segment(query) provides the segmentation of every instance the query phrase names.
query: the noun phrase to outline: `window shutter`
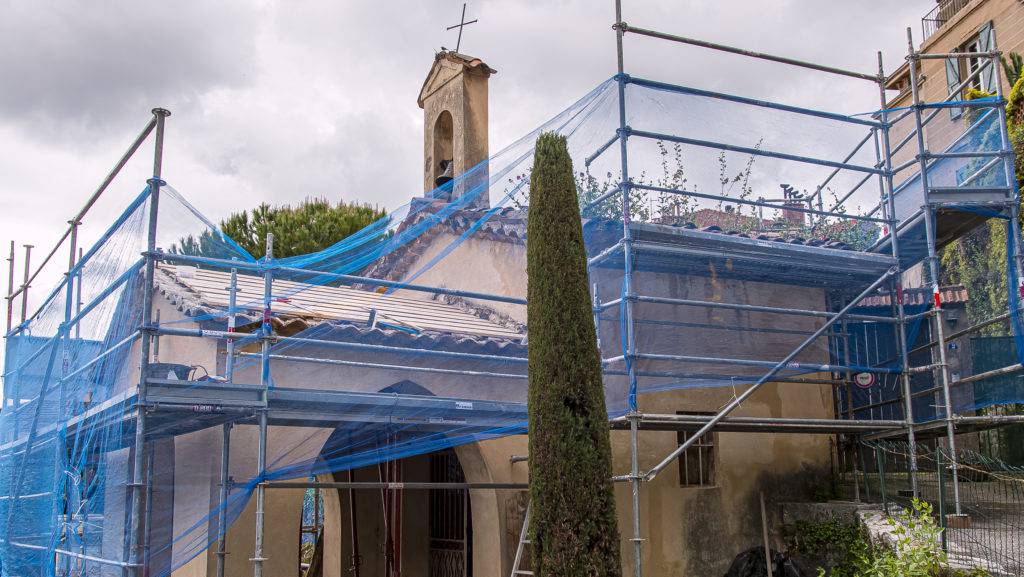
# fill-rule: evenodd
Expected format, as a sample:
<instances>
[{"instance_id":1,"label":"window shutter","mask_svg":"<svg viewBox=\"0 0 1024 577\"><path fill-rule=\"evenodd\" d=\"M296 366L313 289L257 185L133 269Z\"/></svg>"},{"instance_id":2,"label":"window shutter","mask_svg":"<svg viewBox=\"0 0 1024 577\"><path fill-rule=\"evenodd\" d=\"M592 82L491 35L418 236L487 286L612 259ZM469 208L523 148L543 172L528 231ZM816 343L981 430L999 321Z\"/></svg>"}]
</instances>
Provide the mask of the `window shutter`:
<instances>
[{"instance_id":1,"label":"window shutter","mask_svg":"<svg viewBox=\"0 0 1024 577\"><path fill-rule=\"evenodd\" d=\"M949 58L945 60L945 67L947 83L947 94L953 91L961 83L960 72L960 59ZM951 119L956 119L963 113L963 108L949 108L950 115ZM954 95L953 100L959 100L963 97L959 95Z\"/></svg>"},{"instance_id":2,"label":"window shutter","mask_svg":"<svg viewBox=\"0 0 1024 577\"><path fill-rule=\"evenodd\" d=\"M985 91L992 93L996 93L994 66L999 66L998 62L991 64L982 71L980 75L981 85ZM991 20L983 26L979 32L979 39L978 41L979 51L984 52L991 51L993 26Z\"/></svg>"}]
</instances>

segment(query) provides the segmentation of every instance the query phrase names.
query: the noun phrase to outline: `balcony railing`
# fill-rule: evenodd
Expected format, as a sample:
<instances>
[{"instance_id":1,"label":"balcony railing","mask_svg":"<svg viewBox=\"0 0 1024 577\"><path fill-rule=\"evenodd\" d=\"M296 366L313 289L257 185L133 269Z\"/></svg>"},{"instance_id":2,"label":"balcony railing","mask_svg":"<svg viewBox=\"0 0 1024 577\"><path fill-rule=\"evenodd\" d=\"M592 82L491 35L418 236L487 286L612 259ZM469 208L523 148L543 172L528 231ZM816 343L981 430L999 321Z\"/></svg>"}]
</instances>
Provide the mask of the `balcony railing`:
<instances>
[{"instance_id":1,"label":"balcony railing","mask_svg":"<svg viewBox=\"0 0 1024 577\"><path fill-rule=\"evenodd\" d=\"M940 0L937 4L926 16L922 18L922 42L924 42L957 14L962 9L972 0Z\"/></svg>"}]
</instances>

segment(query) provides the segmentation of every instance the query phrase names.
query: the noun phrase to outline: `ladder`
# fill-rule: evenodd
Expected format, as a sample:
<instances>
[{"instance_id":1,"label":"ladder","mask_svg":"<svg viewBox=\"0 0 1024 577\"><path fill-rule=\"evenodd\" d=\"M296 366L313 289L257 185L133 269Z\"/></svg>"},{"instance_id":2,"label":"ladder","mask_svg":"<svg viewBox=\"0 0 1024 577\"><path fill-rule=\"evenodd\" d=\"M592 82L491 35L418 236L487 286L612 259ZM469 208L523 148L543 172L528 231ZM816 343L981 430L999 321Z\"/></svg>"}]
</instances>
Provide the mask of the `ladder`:
<instances>
[{"instance_id":1,"label":"ladder","mask_svg":"<svg viewBox=\"0 0 1024 577\"><path fill-rule=\"evenodd\" d=\"M511 577L525 576L530 577L534 575L533 571L519 568L522 561L523 553L526 546L531 544L529 538L529 526L531 514L532 500L529 500L525 511L523 525L520 533L520 537L515 556L511 574Z\"/></svg>"}]
</instances>

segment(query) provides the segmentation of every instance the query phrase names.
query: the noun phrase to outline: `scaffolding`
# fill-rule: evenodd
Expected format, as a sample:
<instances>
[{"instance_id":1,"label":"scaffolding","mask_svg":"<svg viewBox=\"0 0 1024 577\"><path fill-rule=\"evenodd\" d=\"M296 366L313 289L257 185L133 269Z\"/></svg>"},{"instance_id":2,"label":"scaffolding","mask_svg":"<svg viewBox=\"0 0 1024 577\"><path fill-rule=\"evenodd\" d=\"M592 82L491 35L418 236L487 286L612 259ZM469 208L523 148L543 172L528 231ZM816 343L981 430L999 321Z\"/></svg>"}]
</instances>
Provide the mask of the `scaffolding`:
<instances>
[{"instance_id":1,"label":"scaffolding","mask_svg":"<svg viewBox=\"0 0 1024 577\"><path fill-rule=\"evenodd\" d=\"M909 66L913 103L907 110L888 110L881 52L876 74L866 74L635 27L623 21L620 0L615 0L617 74L606 87L616 94L615 129L585 153L587 167L618 146L618 182L582 206L583 213L617 203L619 219L613 240L588 245L596 327L605 339L603 313L619 311L621 355L602 350L606 379L624 379L625 411L610 410L610 428L629 431L630 471L613 479L630 485L634 576L642 576L643 541L640 500L642 488L710 431L834 435L850 439L905 437L912 447L921 437L943 435L954 456L957 432L1020 421L1011 416L957 415L952 387L1023 370L1021 363L954 380L946 356L948 340L996 322L1017 321L1016 291L1024 262L1020 249L1019 200L994 37L989 51L975 54L925 54L915 51L908 28ZM247 488L255 502L254 576L264 575L265 502L267 490L301 488L394 491L417 488L524 490L520 483L321 482L295 479L423 453L430 449L525 432L526 402L501 398L462 397L273 385L272 363L467 377L523 385L527 357L438 349L414 352L443 366L364 357L405 354L401 347L290 333L274 325L298 289L281 287L298 281L314 286L358 286L382 293L401 291L440 298L516 306L527 304L522 297L379 278L361 272L372 259L365 254L337 265L334 253L318 261L275 258L274 236L267 235L264 258L250 258L206 221L206 240L226 249L196 253L170 250L159 242L158 217L165 193L179 199L162 178L166 110L158 110L32 275L26 246L23 283L14 287L14 243L11 247L8 301L8 352L7 383L23 383L22 367L41 362L32 390L5 390L5 424L0 454L12 470L4 490L4 573L94 574L112 568L126 575L143 575L151 560L156 440L220 427L219 505L207 513L216 531L191 538L216 548L216 575L224 576L228 527L239 506L231 494L232 431L244 425L256 429L255 468ZM784 209L824 224L829 218L885 228L868 250L845 250L774 244L749 237L664 228L631 220L635 190L779 211L779 203L665 186L638 178L629 142L670 143L830 169L808 199ZM877 84L880 109L869 117L843 115L632 77L626 73L623 44L626 34L701 47ZM837 160L631 127L631 88L735 104L852 125L869 131L849 154ZM795 331L803 340L780 360L645 351L639 346L637 308L642 304L810 319L814 330ZM951 335L945 334L938 248L952 227L975 227L995 217L1008 219L1010 252L1010 309L1005 315ZM729 271L741 280L769 274L770 267L788 267L789 282L810 284L830 291L830 311L643 293L636 285L639 263L685 275L697 256L744 263ZM108 287L82 298L86 266L97 250L83 254L77 245L78 229L91 207L151 134L154 138L153 178L102 242L141 214L142 256L118 268ZM83 436L105 438L102 448L82 452L91 464L101 451L128 450L123 555L96 555L88 538L89 495L71 496L70 482L58 481L51 492L28 490L37 467L56 467L56 477L88 475L68 464ZM268 441L271 427L343 428L352 423L389 427L400 422L429 441L359 462L348 454L318 469L293 467L269 476ZM171 266L204 267L228 273L227 306L205 317L224 320L225 328L179 327L154 315L158 270ZM691 365L725 367L745 389L712 415L684 415L641 412L642 379L708 379L677 371ZM830 387L837 399L834 418L740 417L731 414L766 384ZM924 129L940 111L953 106L980 110L998 129L998 145L990 150L928 150ZM128 294L141 275L141 314L131 329L76 363L82 322L112 295ZM161 336L224 345L224 379L196 382L156 361ZM64 280L43 305L58 302L62 318L46 340L28 330L40 315L27 315L28 287L67 240L70 258ZM140 367L132 385L65 410L77 379L136 349ZM919 92L921 60L975 57L985 61L940 103L923 103ZM896 418L862 418L851 394L855 374L890 375L899 382ZM851 358L851 332L861 326L884 327L893 334L892 363L871 363ZM930 274L934 306L914 313L905 309L902 284L907 268L923 260ZM688 438L648 471L640 467L641 431L690 431ZM944 159L985 159L954 185L929 182ZM879 183L878 204L863 215L846 213L841 205L873 178ZM960 101L960 90L987 70L996 77L996 98ZM929 322L931 362L913 366L910 325ZM361 237L401 243L416 235L412 207L400 225ZM943 415L925 423L915 418L914 398L939 393ZM15 529L15 515L25 515L37 499L50 522L28 533ZM857 173L855 183L826 208L825 191L839 172ZM891 314L862 311L865 298L890 294ZM797 360L822 338L829 343L829 362ZM594 111L585 104L555 122L554 127L577 126ZM488 183L475 185L481 174L466 174L464 187L487 191L497 177L493 161ZM899 121L912 121L913 129L893 146L890 131ZM27 355L13 356L10 343L42 339ZM244 281L261 292L257 303L239 303ZM932 373L935 386L915 392L912 375ZM893 156L907 146L917 146L913 160L894 166ZM458 204L428 225L444 222L474 200L468 195ZM484 212L461 238L476 232L503 204ZM245 309L259 313L243 332L237 324ZM39 446L52 444L56 455L35 463ZM951 463L955 511L960 512L955 459ZM867 165L855 160L873 142L874 161ZM616 272L616 298L607 298L608 273ZM1001 184L981 184L995 169L1005 177ZM896 185L895 175L916 168L918 175ZM21 297L21 322L13 326L14 302ZM51 392L59 397L54 417L46 403ZM911 454L910 474L915 495L917 465ZM749 332L783 332L768 323ZM240 365L254 363L245 378L239 376ZM949 215L967 210L974 220ZM295 347L312 352L282 354Z\"/></svg>"},{"instance_id":2,"label":"scaffolding","mask_svg":"<svg viewBox=\"0 0 1024 577\"><path fill-rule=\"evenodd\" d=\"M904 112L888 110L882 53L878 52L878 71L875 76L631 26L622 20L621 0L616 0L616 44L620 101L618 139L621 149L623 177L619 185L623 214L629 215L630 188L636 187L629 180L628 138L655 138L728 150L729 144L631 130L628 122L625 86L636 81L625 73L623 40L626 33L814 70L876 83L881 97L877 124L857 148L872 140L881 147L878 164L868 168L845 164L858 152L856 148L840 163L831 163L836 168L825 184L841 169L861 170L869 174L842 197L844 201L872 175L877 175L880 192L879 204L865 216L882 215L888 234L877 248L886 247L896 264L868 285L800 345L712 417L641 413L632 396L629 415L613 420L613 426L629 427L632 471L615 479L631 484L634 575L642 575L642 543L639 494L643 483L651 480L711 430L758 432L823 432L869 438L889 438L904 434L910 446L916 446L917 426L914 419L910 376L915 373L936 372L945 415L941 421L950 452L956 452L957 425L997 426L1022 419L956 415L950 387L1024 370L1020 362L953 382L950 375L939 283L941 262L937 250L936 214L947 206L973 206L1008 212L1012 254L1006 265L1014 280L1021 279L1023 259L1020 249L1019 192L1014 174L1014 152L1008 137L998 52L993 30L988 52L939 54L916 51L910 27L906 30L912 105ZM744 423L746 419L728 418L731 413L787 365L807 346L838 323L844 328L837 336L848 349L849 339L846 324L859 302L886 287L894 304L904 419L892 421L853 419L855 408L849 400L847 418L834 421L789 419ZM996 98L974 103L977 107L994 110L998 116L999 144L997 151L931 152L926 145L925 128L951 102L960 100L961 91L987 71L995 76ZM927 251L924 259L931 281L934 307L913 317L927 317L935 334L934 341L923 347L936 352L937 361L923 366L911 366L906 325L913 320L904 310L902 279L907 261L900 249L901 234L923 223ZM976 58L983 62L939 103L924 103L919 92L921 60L934 59L956 62L965 58ZM648 472L639 467L639 431L646 428L670 430L697 425L696 431ZM987 158L986 164L955 186L930 186L931 161L957 157ZM917 214L908 217L899 214L894 198L901 192L894 184L894 175L916 163L923 201ZM645 249L634 242L627 220L620 248L624 256L624 294L627 322L631 322L633 304L645 298L631 291L632 255ZM973 184L984 171L1000 164L1008 177L1005 186L986 187ZM915 124L911 133L893 148L890 138L891 125L909 115ZM824 217L835 215L823 209L823 184L816 189L805 213ZM892 155L910 142L917 143L917 153L912 161L894 168ZM956 516L961 514L956 457L949 459ZM1017 304L1010 297L1010 312L959 332L959 336L1015 316ZM918 496L916 455L909 455L909 468L913 497ZM853 375L846 369L835 386L849 389ZM627 335L628 356L639 358L633 338ZM820 159L786 156L788 160L818 164ZM816 116L822 112L786 107L791 112ZM744 153L774 155L771 151L744 149ZM750 105L771 107L779 105L746 100ZM636 391L636 377L630 373L631 391ZM1018 287L1009 284L1008 291L1012 294Z\"/></svg>"}]
</instances>

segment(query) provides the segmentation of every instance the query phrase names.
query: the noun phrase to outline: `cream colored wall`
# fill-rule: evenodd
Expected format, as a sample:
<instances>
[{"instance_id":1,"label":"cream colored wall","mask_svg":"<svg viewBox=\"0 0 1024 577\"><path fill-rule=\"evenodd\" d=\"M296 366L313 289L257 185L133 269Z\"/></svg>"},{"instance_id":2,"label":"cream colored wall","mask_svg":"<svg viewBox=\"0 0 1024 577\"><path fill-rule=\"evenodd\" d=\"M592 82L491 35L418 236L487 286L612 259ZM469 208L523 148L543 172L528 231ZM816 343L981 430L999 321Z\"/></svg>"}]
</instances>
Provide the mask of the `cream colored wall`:
<instances>
[{"instance_id":1,"label":"cream colored wall","mask_svg":"<svg viewBox=\"0 0 1024 577\"><path fill-rule=\"evenodd\" d=\"M415 283L430 286L437 286L521 298L525 298L527 283L525 267L526 253L524 245L508 242L498 242L470 237L465 239L449 254L418 277ZM429 245L425 246L409 270L416 271L461 238L449 233L440 233ZM526 307L522 305L479 300L467 299L474 304L489 307L521 323L526 323ZM431 300L432 294L415 291L397 291L404 297Z\"/></svg>"},{"instance_id":2,"label":"cream colored wall","mask_svg":"<svg viewBox=\"0 0 1024 577\"><path fill-rule=\"evenodd\" d=\"M758 494L763 490L770 505L788 498L808 498L829 471L829 437L821 435L717 433L716 484L710 488L680 487L678 461L666 468L656 479L641 486L641 537L645 539L642 558L645 574L662 576L723 574L736 554L761 542ZM781 416L788 407L801 407L801 416L830 416L832 396L824 387L768 384L736 411L735 416ZM495 510L500 519L499 563L490 566L486 572L474 572L476 577L509 575L527 502L524 491L490 491L498 500ZM527 455L527 437L519 435L478 443L494 482L528 482L528 463L510 463L511 455ZM616 501L624 575L631 575L633 561L631 492L628 485L616 484ZM640 469L645 472L656 465L677 446L676 432L640 432ZM692 402L683 391L641 396L640 411L668 412ZM628 474L631 460L628 432L612 432L613 475ZM474 541L475 551L493 545ZM724 403L730 397L723 391L716 397ZM481 534L474 529L477 541Z\"/></svg>"},{"instance_id":3,"label":"cream colored wall","mask_svg":"<svg viewBox=\"0 0 1024 577\"><path fill-rule=\"evenodd\" d=\"M746 548L760 544L759 491L764 491L770 503L783 498L809 498L815 487L824 481L830 466L830 448L828 436L721 433L717 435L718 451L716 485L712 488L680 488L677 463L672 464L652 482L644 484L641 493L641 537L645 539L642 559L647 575L698 575L724 573L734 556ZM525 246L469 239L418 279L418 283L519 297L526 294ZM644 273L636 280L643 293L722 302L736 302L795 308L825 310L825 297L820 289L702 277ZM637 338L640 352L646 348L678 349L677 354L738 357L779 360L804 340L802 335L769 335L706 329L691 331L677 329L670 332L648 331ZM735 412L736 416L827 418L834 416L831 388L822 385L768 383ZM740 326L773 327L810 331L820 326L820 319L730 311L645 305L637 307L638 314L661 320ZM639 396L641 412L716 411L740 391L726 388L673 391ZM510 572L526 497L519 491L492 491L498 501L495 510L501 525L497 556L502 561L476 576L506 575ZM492 478L497 482L527 482L527 464L510 464L509 456L527 454L526 437L514 436L479 443ZM640 469L650 470L678 445L675 432L642 432L641 436ZM629 487L620 484L616 489L624 574L632 573L631 511ZM629 473L630 457L628 434L612 433L614 474ZM450 235L442 235L417 258L410 270L415 270L456 238ZM607 356L619 339L617 322L603 322L602 331ZM802 361L828 363L824 340L797 358ZM525 323L525 307L501 307L501 311ZM618 287L616 273L603 273L599 278L603 287ZM711 365L689 365L696 372L711 370Z\"/></svg>"},{"instance_id":4,"label":"cream colored wall","mask_svg":"<svg viewBox=\"0 0 1024 577\"><path fill-rule=\"evenodd\" d=\"M770 501L788 496L808 496L829 464L829 444L826 436L719 433L718 438L717 476L714 488L680 488L676 463L641 489L641 535L645 540L642 559L649 575L702 574L705 570L723 572L729 561L741 550L759 543L757 491L765 491ZM444 279L459 279L457 288L517 296L526 294L523 245L469 240L418 280L424 284L443 284ZM516 547L526 498L521 491L472 491L474 576L508 575ZM825 308L821 290L696 277L682 278L671 275L648 275L640 278L648 293L731 302L753 302L804 308ZM297 575L301 491L271 490L267 492L266 554L269 575ZM401 371L359 371L343 367L275 362L273 374L276 386L378 390L411 375ZM833 410L830 389L815 385L769 384L746 402L735 414L750 416L830 417ZM476 482L526 482L526 463L510 464L509 456L528 452L525 436L513 436L466 446L457 450L468 480ZM794 335L759 339L746 335L683 333L676 344L688 354L732 354L744 346L761 358L776 358L789 351L803 338ZM640 410L648 412L715 411L739 391L718 388L641 395ZM325 576L347 574L350 554L347 533L347 494L332 495L324 549ZM373 577L381 565L379 491L357 492L364 577ZM229 531L227 576L251 574L254 536L254 506L251 501ZM425 511L415 512L425 501L409 490L405 494L403 565L412 576L426 559L425 529L415 526L426 519ZM640 468L649 470L677 445L675 432L641 432ZM715 316L725 313L705 310L665 313L654 309L645 313L675 320L765 325L764 315ZM624 570L631 573L632 557L629 489L625 485L616 487ZM256 447L253 427L239 427L232 436L232 469L251 467ZM465 396L465 386L450 376L415 375L415 381L438 395ZM212 350L192 350L191 345L163 342L161 360L212 357ZM614 474L626 473L630 464L628 435L613 432ZM213 575L216 559L210 551L180 570L180 575ZM496 388L475 390L483 398L521 398L521 381ZM784 319L785 328L813 329L821 321L806 318ZM319 450L328 432L306 433L305 451ZM271 434L272 444L292 444L298 434L275 428ZM211 431L201 445L211 453L219 451L219 429ZM425 262L455 237L440 237L420 258ZM608 344L617 342L617 323L603 323L602 336ZM303 355L354 358L349 353L326 350L303 351ZM259 376L252 368L239 370L238 382L257 382ZM827 362L820 348L801 357L805 360ZM515 318L525 321L525 306L502 310ZM639 340L641 348L665 344L652 332L649 341ZM356 480L375 480L375 470L360 472ZM216 499L215 479L203 497ZM616 283L614 275L602 281L610 286ZM416 459L410 459L408 472L414 472ZM376 362L389 362L380 355L375 355Z\"/></svg>"}]
</instances>

